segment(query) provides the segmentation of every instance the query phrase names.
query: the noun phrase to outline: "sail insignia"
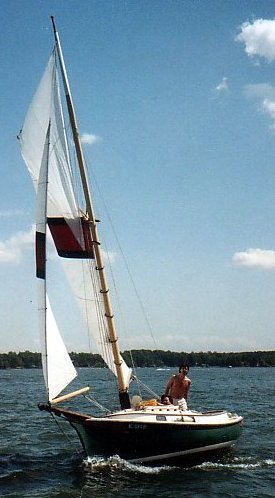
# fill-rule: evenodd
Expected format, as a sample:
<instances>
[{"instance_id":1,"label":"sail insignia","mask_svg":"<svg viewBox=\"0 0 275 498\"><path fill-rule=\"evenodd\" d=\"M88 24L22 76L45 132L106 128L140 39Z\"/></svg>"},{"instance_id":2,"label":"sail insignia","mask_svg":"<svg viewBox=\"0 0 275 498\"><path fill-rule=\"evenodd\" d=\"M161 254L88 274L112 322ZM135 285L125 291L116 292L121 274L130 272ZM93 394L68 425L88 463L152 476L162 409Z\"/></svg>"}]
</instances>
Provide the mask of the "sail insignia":
<instances>
[{"instance_id":1,"label":"sail insignia","mask_svg":"<svg viewBox=\"0 0 275 498\"><path fill-rule=\"evenodd\" d=\"M58 217L48 217L47 222L59 256L66 258L94 259L94 254L93 245L90 228L90 222L83 217L79 218L77 221L79 225L79 230L82 236L82 243L77 239L69 224L67 223L65 218Z\"/></svg>"}]
</instances>

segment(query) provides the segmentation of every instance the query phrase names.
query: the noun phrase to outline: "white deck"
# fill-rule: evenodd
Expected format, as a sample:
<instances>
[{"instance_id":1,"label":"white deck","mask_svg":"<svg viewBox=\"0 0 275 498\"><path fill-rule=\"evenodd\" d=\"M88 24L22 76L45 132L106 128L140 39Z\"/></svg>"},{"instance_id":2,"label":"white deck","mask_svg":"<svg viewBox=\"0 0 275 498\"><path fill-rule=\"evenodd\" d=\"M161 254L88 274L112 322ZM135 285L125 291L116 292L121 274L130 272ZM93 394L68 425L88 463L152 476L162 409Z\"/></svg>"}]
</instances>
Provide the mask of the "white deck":
<instances>
[{"instance_id":1,"label":"white deck","mask_svg":"<svg viewBox=\"0 0 275 498\"><path fill-rule=\"evenodd\" d=\"M215 425L230 425L233 423L238 423L242 421L242 417L225 411L199 412L191 410L182 411L179 407L147 406L141 409L131 409L123 410L110 414L102 418L106 420L118 422L125 422L156 423L182 423L187 425L191 424L208 425L210 426Z\"/></svg>"}]
</instances>

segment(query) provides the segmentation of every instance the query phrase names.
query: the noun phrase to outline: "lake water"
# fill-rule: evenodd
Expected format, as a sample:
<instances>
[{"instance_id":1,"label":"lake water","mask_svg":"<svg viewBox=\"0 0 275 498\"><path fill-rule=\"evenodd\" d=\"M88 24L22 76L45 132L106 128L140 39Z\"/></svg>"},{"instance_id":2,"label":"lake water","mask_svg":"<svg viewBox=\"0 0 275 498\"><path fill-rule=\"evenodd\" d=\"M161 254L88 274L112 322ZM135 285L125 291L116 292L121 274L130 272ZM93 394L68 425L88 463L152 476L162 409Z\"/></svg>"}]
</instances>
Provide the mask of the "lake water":
<instances>
[{"instance_id":1,"label":"lake water","mask_svg":"<svg viewBox=\"0 0 275 498\"><path fill-rule=\"evenodd\" d=\"M83 458L78 439L68 424L62 424L63 433L50 414L39 412L36 404L44 400L41 370L0 370L1 409L0 414L0 496L14 498L46 498L130 497L135 498L144 497L241 498L273 498L275 494L274 413L274 368L191 368L189 376L192 380L189 407L197 410L202 409L226 408L244 416L245 422L243 433L236 446L226 458L215 463L208 462L192 468L168 467L148 467L130 464L115 457L105 461L96 460L90 465ZM115 408L115 400L111 390L112 384L107 369L80 369L76 387L91 385L91 394L107 407ZM168 379L176 370L140 369L136 370L139 378L160 395L163 391L163 387ZM90 411L95 413L94 407L90 406Z\"/></svg>"}]
</instances>

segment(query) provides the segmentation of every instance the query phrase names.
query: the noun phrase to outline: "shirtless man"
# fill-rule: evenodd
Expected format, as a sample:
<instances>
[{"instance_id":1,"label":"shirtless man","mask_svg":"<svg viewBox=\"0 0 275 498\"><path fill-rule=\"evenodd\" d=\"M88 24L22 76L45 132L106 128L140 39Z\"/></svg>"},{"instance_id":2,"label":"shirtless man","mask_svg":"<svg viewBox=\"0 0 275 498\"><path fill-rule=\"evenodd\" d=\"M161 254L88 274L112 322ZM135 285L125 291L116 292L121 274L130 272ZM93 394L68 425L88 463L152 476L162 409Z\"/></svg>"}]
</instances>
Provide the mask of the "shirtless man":
<instances>
[{"instance_id":1,"label":"shirtless man","mask_svg":"<svg viewBox=\"0 0 275 498\"><path fill-rule=\"evenodd\" d=\"M191 383L191 380L186 376L189 370L189 366L184 363L179 366L179 375L173 375L169 380L166 387L165 394L167 396L171 396L173 400L173 404L180 406L181 409L186 410L187 408L187 398Z\"/></svg>"}]
</instances>

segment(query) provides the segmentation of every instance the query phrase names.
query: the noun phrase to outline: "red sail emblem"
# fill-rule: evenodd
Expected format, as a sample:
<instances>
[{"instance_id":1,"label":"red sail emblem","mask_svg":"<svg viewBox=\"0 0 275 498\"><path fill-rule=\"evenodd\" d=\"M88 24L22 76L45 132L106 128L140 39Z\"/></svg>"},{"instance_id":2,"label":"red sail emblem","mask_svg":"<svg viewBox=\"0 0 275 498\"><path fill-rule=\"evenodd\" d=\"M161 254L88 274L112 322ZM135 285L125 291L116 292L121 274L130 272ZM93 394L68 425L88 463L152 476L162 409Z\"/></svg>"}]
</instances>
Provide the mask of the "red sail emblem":
<instances>
[{"instance_id":1,"label":"red sail emblem","mask_svg":"<svg viewBox=\"0 0 275 498\"><path fill-rule=\"evenodd\" d=\"M77 258L81 259L94 258L93 242L91 237L90 222L82 217L79 220L82 233L83 247L82 247L68 224L64 218L48 218L47 221L59 256L67 258Z\"/></svg>"}]
</instances>

